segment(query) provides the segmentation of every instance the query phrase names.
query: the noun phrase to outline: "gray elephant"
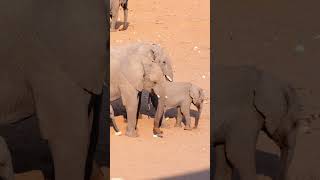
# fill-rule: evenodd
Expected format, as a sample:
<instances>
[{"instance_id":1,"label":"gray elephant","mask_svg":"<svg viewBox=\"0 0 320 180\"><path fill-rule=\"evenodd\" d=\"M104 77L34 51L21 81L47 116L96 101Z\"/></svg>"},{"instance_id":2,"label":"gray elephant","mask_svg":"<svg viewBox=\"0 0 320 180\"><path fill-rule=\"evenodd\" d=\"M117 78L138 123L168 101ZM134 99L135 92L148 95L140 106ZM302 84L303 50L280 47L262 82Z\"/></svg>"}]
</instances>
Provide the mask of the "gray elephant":
<instances>
[{"instance_id":1,"label":"gray elephant","mask_svg":"<svg viewBox=\"0 0 320 180\"><path fill-rule=\"evenodd\" d=\"M136 125L137 127L137 114L140 105L139 101L142 89L149 91L156 85L161 83L166 80L171 81L173 80L173 76L171 64L171 60L160 45L149 43L132 43L126 45L115 47L111 47L110 52L110 100L111 102L120 98L127 111L127 117L128 125L126 135L132 137L137 137L138 135ZM154 134L162 134L162 132L159 128L158 124L156 122L153 130Z\"/></svg>"},{"instance_id":2,"label":"gray elephant","mask_svg":"<svg viewBox=\"0 0 320 180\"><path fill-rule=\"evenodd\" d=\"M127 29L128 25L127 18L128 20L128 0L109 0L110 2L110 12L111 24L110 31L112 32L116 31L116 23L118 19L118 15L120 6L123 8L124 14L124 21L123 30ZM105 0L105 3L107 3L109 2Z\"/></svg>"},{"instance_id":3,"label":"gray elephant","mask_svg":"<svg viewBox=\"0 0 320 180\"><path fill-rule=\"evenodd\" d=\"M195 119L195 124L194 128L197 128L203 107L203 103L207 100L203 89L191 83L187 82L165 82L163 86L157 86L153 88L153 92L149 94L149 98L156 109L157 109L157 103L158 98L154 98L156 97L159 91L164 91L165 98L164 105L164 111L162 121L162 125L165 119L164 114L165 116L166 109L173 108L177 108L177 117L175 127L182 127L181 123L184 116L185 117L186 123L185 130L191 130L190 107L192 103L197 107L198 111L198 115Z\"/></svg>"},{"instance_id":4,"label":"gray elephant","mask_svg":"<svg viewBox=\"0 0 320 180\"><path fill-rule=\"evenodd\" d=\"M0 21L2 25L0 59L0 79L1 85L0 94L0 125L9 124L18 122L33 115L37 115L42 138L47 139L53 158L56 180L75 180L88 179L92 165L94 144L95 140L90 138L98 132L90 130L98 119L95 112L99 112L104 75L107 71L106 64L106 29L104 7L103 1L67 0L63 3L56 1L49 2L37 1L18 6L16 1L4 1L0 3L1 12Z\"/></svg>"},{"instance_id":5,"label":"gray elephant","mask_svg":"<svg viewBox=\"0 0 320 180\"><path fill-rule=\"evenodd\" d=\"M242 180L256 180L255 152L258 135L261 130L267 133L268 136L277 144L281 151L281 162L279 180L286 180L288 169L294 154L296 138L297 133L300 132L302 125L308 126L305 122L299 99L295 90L287 83L275 78L269 74L250 66L230 66L216 65L214 69L214 85L215 89L213 99L215 109L212 126L212 144L215 155L216 166L214 180L224 180L231 179L231 172L237 169Z\"/></svg>"}]
</instances>

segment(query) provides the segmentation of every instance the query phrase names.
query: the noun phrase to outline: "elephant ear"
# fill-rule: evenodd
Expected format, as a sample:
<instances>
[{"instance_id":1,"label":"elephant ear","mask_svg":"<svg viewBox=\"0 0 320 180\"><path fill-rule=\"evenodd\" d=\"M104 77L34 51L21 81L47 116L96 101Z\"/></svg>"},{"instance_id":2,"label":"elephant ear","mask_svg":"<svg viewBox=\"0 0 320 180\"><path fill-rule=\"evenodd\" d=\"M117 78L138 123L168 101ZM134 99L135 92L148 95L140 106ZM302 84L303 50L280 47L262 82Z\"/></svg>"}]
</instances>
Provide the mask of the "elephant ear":
<instances>
[{"instance_id":1,"label":"elephant ear","mask_svg":"<svg viewBox=\"0 0 320 180\"><path fill-rule=\"evenodd\" d=\"M144 87L145 89L149 90L155 86L164 82L164 77L162 71L160 67L157 63L151 62L147 63L145 63L143 64L144 72L144 77L143 81Z\"/></svg>"}]
</instances>

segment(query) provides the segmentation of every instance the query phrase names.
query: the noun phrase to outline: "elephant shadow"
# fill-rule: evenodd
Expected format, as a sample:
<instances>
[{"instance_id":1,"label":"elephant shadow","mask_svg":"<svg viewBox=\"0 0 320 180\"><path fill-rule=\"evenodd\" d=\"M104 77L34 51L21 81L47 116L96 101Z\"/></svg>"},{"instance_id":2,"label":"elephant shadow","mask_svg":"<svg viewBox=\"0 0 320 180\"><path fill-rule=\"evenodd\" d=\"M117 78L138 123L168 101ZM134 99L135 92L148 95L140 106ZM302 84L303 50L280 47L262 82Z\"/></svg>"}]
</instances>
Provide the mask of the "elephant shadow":
<instances>
[{"instance_id":1,"label":"elephant shadow","mask_svg":"<svg viewBox=\"0 0 320 180\"><path fill-rule=\"evenodd\" d=\"M156 109L150 103L150 108L149 110L148 103L148 99L149 93L145 91L143 91L141 95L140 116L141 115L146 115L150 118L154 118L155 117ZM121 99L114 101L111 103L114 110L115 117L116 116L123 116L125 119L126 117L126 112L125 108L122 103ZM176 118L177 114L177 108L169 108L165 113L165 117L174 118ZM194 118L198 116L198 111L191 109L190 110L190 115L193 119ZM185 123L185 119L183 117L183 123ZM142 116L138 117L141 118L141 117Z\"/></svg>"},{"instance_id":2,"label":"elephant shadow","mask_svg":"<svg viewBox=\"0 0 320 180\"><path fill-rule=\"evenodd\" d=\"M276 179L276 177L280 172L280 159L278 155L271 153L259 150L256 150L256 171L257 175L261 175L266 176L274 180ZM232 180L240 180L238 172L235 172L232 177ZM213 158L211 162L211 164L213 168L213 174L215 173L214 171L216 164L215 165L214 155Z\"/></svg>"}]
</instances>

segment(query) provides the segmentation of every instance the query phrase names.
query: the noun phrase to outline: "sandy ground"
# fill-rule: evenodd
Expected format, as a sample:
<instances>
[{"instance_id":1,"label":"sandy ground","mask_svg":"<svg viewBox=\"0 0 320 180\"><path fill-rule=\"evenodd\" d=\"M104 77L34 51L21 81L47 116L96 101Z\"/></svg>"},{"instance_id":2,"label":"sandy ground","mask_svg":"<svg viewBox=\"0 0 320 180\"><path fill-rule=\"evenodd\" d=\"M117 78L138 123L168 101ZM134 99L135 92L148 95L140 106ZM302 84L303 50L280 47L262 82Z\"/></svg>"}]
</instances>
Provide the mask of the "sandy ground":
<instances>
[{"instance_id":1,"label":"sandy ground","mask_svg":"<svg viewBox=\"0 0 320 180\"><path fill-rule=\"evenodd\" d=\"M319 63L320 53L319 49L320 41L319 37L320 31L320 24L315 22L315 17L319 17L319 2L313 0L307 3L300 1L264 1L244 0L240 2L235 0L227 1L215 1L213 10L214 16L214 39L213 44L214 53L213 57L216 63L223 64L237 65L242 64L253 64L281 78L290 82L297 88L303 88L299 93L301 96L306 112L318 115L320 110L319 103L320 97L319 70ZM320 133L319 129L320 125L319 118L315 118L312 122L313 133L308 135L299 135L297 143L297 149L290 170L290 174L294 180L303 180L320 179L320 147L319 143ZM275 176L278 171L279 165L278 149L263 133L258 143L257 160L257 171L261 179L268 179Z\"/></svg>"},{"instance_id":2,"label":"sandy ground","mask_svg":"<svg viewBox=\"0 0 320 180\"><path fill-rule=\"evenodd\" d=\"M111 32L111 45L119 45L130 42L145 41L159 43L169 54L172 59L174 71L174 81L182 81L191 82L203 88L209 96L210 80L210 13L209 0L185 0L181 5L181 1L163 0L141 0L137 1L129 1L129 27L126 31ZM185 130L173 127L175 119L169 118L170 129L164 129L164 138L152 138L153 117L149 119L144 114L138 125L140 137L136 138L129 138L125 136L115 136L112 128L110 129L111 137L111 178L121 178L127 180L176 179L209 179L210 163L210 149L209 145L210 133L210 123L209 104L206 104L201 117L198 129L190 132ZM123 120L123 116L117 116L116 120L123 132L125 132L126 124ZM122 22L122 12L120 12L120 22ZM172 110L169 114L173 115Z\"/></svg>"}]
</instances>

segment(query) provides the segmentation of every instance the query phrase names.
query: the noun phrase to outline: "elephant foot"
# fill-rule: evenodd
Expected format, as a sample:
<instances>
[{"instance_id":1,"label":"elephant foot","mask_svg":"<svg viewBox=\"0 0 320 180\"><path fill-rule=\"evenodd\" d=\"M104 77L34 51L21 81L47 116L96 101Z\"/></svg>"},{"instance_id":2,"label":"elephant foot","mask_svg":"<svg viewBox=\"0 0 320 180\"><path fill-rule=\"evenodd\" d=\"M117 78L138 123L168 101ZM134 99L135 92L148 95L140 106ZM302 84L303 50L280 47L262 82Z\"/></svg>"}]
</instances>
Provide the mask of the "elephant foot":
<instances>
[{"instance_id":1,"label":"elephant foot","mask_svg":"<svg viewBox=\"0 0 320 180\"><path fill-rule=\"evenodd\" d=\"M193 129L197 129L199 127L195 126L194 125Z\"/></svg>"},{"instance_id":2,"label":"elephant foot","mask_svg":"<svg viewBox=\"0 0 320 180\"><path fill-rule=\"evenodd\" d=\"M174 127L181 128L182 127L181 123L176 123L174 126Z\"/></svg>"},{"instance_id":3,"label":"elephant foot","mask_svg":"<svg viewBox=\"0 0 320 180\"><path fill-rule=\"evenodd\" d=\"M187 126L183 129L186 130L192 130L191 126Z\"/></svg>"},{"instance_id":4,"label":"elephant foot","mask_svg":"<svg viewBox=\"0 0 320 180\"><path fill-rule=\"evenodd\" d=\"M159 128L154 128L153 131L154 136L155 135L159 135L163 134L163 130L162 132Z\"/></svg>"},{"instance_id":5,"label":"elephant foot","mask_svg":"<svg viewBox=\"0 0 320 180\"><path fill-rule=\"evenodd\" d=\"M129 131L127 130L125 135L129 137L139 137L138 133L136 132L138 131Z\"/></svg>"}]
</instances>

